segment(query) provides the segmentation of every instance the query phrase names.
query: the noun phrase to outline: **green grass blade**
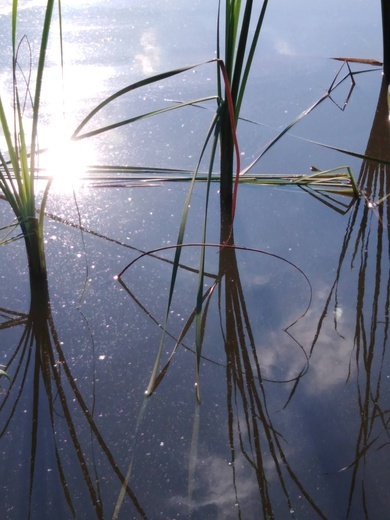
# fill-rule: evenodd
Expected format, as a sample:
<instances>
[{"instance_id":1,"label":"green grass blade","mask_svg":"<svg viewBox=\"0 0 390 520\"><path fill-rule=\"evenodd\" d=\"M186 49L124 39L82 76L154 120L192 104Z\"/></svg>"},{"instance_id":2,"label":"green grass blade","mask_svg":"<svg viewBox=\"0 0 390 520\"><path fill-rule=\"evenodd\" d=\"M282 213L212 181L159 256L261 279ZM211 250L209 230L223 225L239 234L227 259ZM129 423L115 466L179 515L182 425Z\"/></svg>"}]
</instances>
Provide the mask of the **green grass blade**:
<instances>
[{"instance_id":1,"label":"green grass blade","mask_svg":"<svg viewBox=\"0 0 390 520\"><path fill-rule=\"evenodd\" d=\"M16 39L17 25L18 5L18 0L13 0L12 5L12 10L11 29L12 49L13 55L15 58L16 54Z\"/></svg>"},{"instance_id":2,"label":"green grass blade","mask_svg":"<svg viewBox=\"0 0 390 520\"><path fill-rule=\"evenodd\" d=\"M369 155L360 153L334 146L323 143L309 139L295 136L296 137L309 143L319 146L351 156L356 158L375 162L386 165L390 165L390 161L381 159L382 158Z\"/></svg>"},{"instance_id":3,"label":"green grass blade","mask_svg":"<svg viewBox=\"0 0 390 520\"><path fill-rule=\"evenodd\" d=\"M19 144L18 148L19 156L19 174L15 177L18 184L18 191L21 205L21 209L23 209L24 216L34 216L35 212L34 201L34 194L31 190L32 186L29 164L29 155L27 149L22 117L22 113L19 100L18 94L16 91L16 109L18 121L18 128Z\"/></svg>"},{"instance_id":4,"label":"green grass blade","mask_svg":"<svg viewBox=\"0 0 390 520\"><path fill-rule=\"evenodd\" d=\"M42 82L45 65L48 41L51 24L54 2L54 0L47 0L45 15L42 33L37 72L33 109L33 119L31 141L31 176L30 183L31 185L30 190L33 197L34 191L35 158L37 146L38 128Z\"/></svg>"},{"instance_id":5,"label":"green grass blade","mask_svg":"<svg viewBox=\"0 0 390 520\"><path fill-rule=\"evenodd\" d=\"M43 238L43 222L45 214L45 210L48 196L49 192L53 179L51 179L53 178L49 179L46 185L42 199L40 207L40 210L38 220L38 226L39 232L42 236Z\"/></svg>"},{"instance_id":6,"label":"green grass blade","mask_svg":"<svg viewBox=\"0 0 390 520\"><path fill-rule=\"evenodd\" d=\"M200 401L200 385L199 374L203 340L202 335L202 330L203 306L204 296L203 292L204 286L205 262L205 251L207 239L208 209L212 173L219 139L219 125L216 123L214 131L214 137L210 156L210 160L207 178L207 184L205 202L204 220L203 225L201 242L204 244L201 248L198 281L196 307L195 334L196 360L196 396L199 403Z\"/></svg>"},{"instance_id":7,"label":"green grass blade","mask_svg":"<svg viewBox=\"0 0 390 520\"><path fill-rule=\"evenodd\" d=\"M76 134L77 131L73 134L72 139L76 141L92 137L111 130L148 118L152 117L174 110L180 109L187 106L191 106L208 101L218 99L217 96L210 96L177 104L166 107L149 112L121 121L81 134Z\"/></svg>"},{"instance_id":8,"label":"green grass blade","mask_svg":"<svg viewBox=\"0 0 390 520\"><path fill-rule=\"evenodd\" d=\"M270 149L290 130L305 117L309 114L322 102L330 96L328 92L323 95L323 96L307 109L304 111L296 118L290 123L276 136L265 146L263 150L246 169L241 172L242 175L249 171L254 165L258 163L258 162L265 153Z\"/></svg>"},{"instance_id":9,"label":"green grass blade","mask_svg":"<svg viewBox=\"0 0 390 520\"><path fill-rule=\"evenodd\" d=\"M253 0L247 0L244 11L242 23L241 23L239 40L235 58L233 74L231 79L232 91L232 97L235 102L238 94L241 77L241 73L245 62L245 56L248 37L250 26L252 10ZM237 112L236 115L237 118Z\"/></svg>"},{"instance_id":10,"label":"green grass blade","mask_svg":"<svg viewBox=\"0 0 390 520\"><path fill-rule=\"evenodd\" d=\"M199 403L195 403L195 407L193 427L192 431L191 446L189 456L188 479L188 502L191 514L192 503L194 493L196 490L196 470L198 455L199 438L200 424L200 408Z\"/></svg>"},{"instance_id":11,"label":"green grass blade","mask_svg":"<svg viewBox=\"0 0 390 520\"><path fill-rule=\"evenodd\" d=\"M3 156L0 151L0 162L2 167L6 173L6 175L3 174L0 167L0 188L2 191L6 200L9 202L16 216L18 215L19 209L18 205L17 192L11 187L10 189L9 185L14 181L8 179L12 176L11 175L8 166Z\"/></svg>"},{"instance_id":12,"label":"green grass blade","mask_svg":"<svg viewBox=\"0 0 390 520\"><path fill-rule=\"evenodd\" d=\"M136 82L121 89L107 98L93 109L83 120L76 129L73 134L72 139L76 138L84 126L102 109L116 99L132 91L142 87L147 86L182 73L208 63L215 61L214 59L204 62L195 64L155 75Z\"/></svg>"},{"instance_id":13,"label":"green grass blade","mask_svg":"<svg viewBox=\"0 0 390 520\"><path fill-rule=\"evenodd\" d=\"M217 48L217 60L222 60L221 53L220 43L221 39L221 26L220 28L221 22L220 24L221 16L221 0L219 0L218 4L217 21L217 40L216 44ZM222 90L221 71L222 70L218 69L217 74L217 93L219 98L222 99L223 95Z\"/></svg>"},{"instance_id":14,"label":"green grass blade","mask_svg":"<svg viewBox=\"0 0 390 520\"><path fill-rule=\"evenodd\" d=\"M235 55L235 51L239 18L240 14L241 6L241 0L226 0L225 15L225 63L229 78L231 79L233 74Z\"/></svg>"},{"instance_id":15,"label":"green grass blade","mask_svg":"<svg viewBox=\"0 0 390 520\"><path fill-rule=\"evenodd\" d=\"M241 106L245 91L255 52L258 42L259 37L263 23L266 11L268 4L268 0L264 0L262 8L256 27L247 59L239 90L236 100L236 120L238 117L240 112Z\"/></svg>"},{"instance_id":16,"label":"green grass blade","mask_svg":"<svg viewBox=\"0 0 390 520\"><path fill-rule=\"evenodd\" d=\"M11 163L15 173L17 173L19 169L19 164L17 151L14 144L9 127L7 119L1 97L0 98L0 123L2 128L8 151L10 158ZM11 181L10 177L8 180Z\"/></svg>"},{"instance_id":17,"label":"green grass blade","mask_svg":"<svg viewBox=\"0 0 390 520\"><path fill-rule=\"evenodd\" d=\"M59 29L60 49L60 58L61 64L62 78L64 84L64 59L63 38L63 30L62 13L61 0L58 0L57 9L58 9L59 23Z\"/></svg>"},{"instance_id":18,"label":"green grass blade","mask_svg":"<svg viewBox=\"0 0 390 520\"><path fill-rule=\"evenodd\" d=\"M145 413L147 405L147 399L144 398L137 419L133 436L132 446L130 460L127 471L122 483L117 500L115 504L114 510L112 514L112 520L118 520L120 517L120 512L124 499L125 501L128 485L129 485L132 473L132 469L134 460L134 456L136 452L136 445L139 432Z\"/></svg>"},{"instance_id":19,"label":"green grass blade","mask_svg":"<svg viewBox=\"0 0 390 520\"><path fill-rule=\"evenodd\" d=\"M152 371L149 383L145 392L145 395L150 396L153 392L160 364L167 326L171 305L175 287L182 249L182 246L188 217L188 213L193 190L195 183L198 171L209 141L219 120L218 112L214 117L201 151L197 166L194 172L192 180L186 197L177 242L177 246L173 262L170 286L169 291L167 307L165 315L163 330L155 362Z\"/></svg>"},{"instance_id":20,"label":"green grass blade","mask_svg":"<svg viewBox=\"0 0 390 520\"><path fill-rule=\"evenodd\" d=\"M374 207L376 207L383 203L383 202L389 198L390 194L389 192L388 194L378 200L374 203Z\"/></svg>"},{"instance_id":21,"label":"green grass blade","mask_svg":"<svg viewBox=\"0 0 390 520\"><path fill-rule=\"evenodd\" d=\"M5 371L2 369L0 369L0 377L4 377L10 381L10 378L6 371Z\"/></svg>"}]
</instances>

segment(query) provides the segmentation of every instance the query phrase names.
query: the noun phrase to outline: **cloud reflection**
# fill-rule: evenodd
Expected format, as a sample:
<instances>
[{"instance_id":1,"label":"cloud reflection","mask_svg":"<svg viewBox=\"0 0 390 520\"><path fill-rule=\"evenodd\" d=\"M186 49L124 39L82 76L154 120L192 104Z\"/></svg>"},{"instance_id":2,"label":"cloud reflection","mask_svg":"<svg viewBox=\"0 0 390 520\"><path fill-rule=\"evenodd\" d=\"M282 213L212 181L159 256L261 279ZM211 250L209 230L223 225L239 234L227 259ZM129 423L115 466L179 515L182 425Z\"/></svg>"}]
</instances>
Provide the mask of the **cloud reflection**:
<instances>
[{"instance_id":1,"label":"cloud reflection","mask_svg":"<svg viewBox=\"0 0 390 520\"><path fill-rule=\"evenodd\" d=\"M198 464L198 469L196 478L194 484L194 495L197 499L190 503L188 497L178 496L170 498L170 504L176 509L184 506L192 511L193 516L207 518L223 518L227 520L236 520L241 502L247 512L249 510L255 511L257 502L256 495L257 486L252 474L252 470L248 466L242 455L238 456L235 465L238 470L239 476L237 484L239 489L235 490L232 476L233 472L233 468L226 459L208 454L204 454ZM237 490L240 503L235 499Z\"/></svg>"},{"instance_id":2,"label":"cloud reflection","mask_svg":"<svg viewBox=\"0 0 390 520\"><path fill-rule=\"evenodd\" d=\"M161 55L160 47L157 45L155 31L152 29L147 29L141 36L140 40L140 44L142 48L142 52L135 56L135 61L140 63L142 70L143 74L148 75L155 73L158 66L160 62L160 53Z\"/></svg>"}]
</instances>

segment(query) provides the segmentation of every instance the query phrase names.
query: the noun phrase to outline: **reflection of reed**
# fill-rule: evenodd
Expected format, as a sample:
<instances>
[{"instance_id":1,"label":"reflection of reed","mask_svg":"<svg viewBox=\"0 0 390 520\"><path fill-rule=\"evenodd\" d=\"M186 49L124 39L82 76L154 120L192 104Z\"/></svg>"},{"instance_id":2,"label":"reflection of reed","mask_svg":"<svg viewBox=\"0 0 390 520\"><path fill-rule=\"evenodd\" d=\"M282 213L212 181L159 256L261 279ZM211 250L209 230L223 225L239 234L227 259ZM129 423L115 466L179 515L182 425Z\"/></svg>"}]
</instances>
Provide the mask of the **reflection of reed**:
<instances>
[{"instance_id":1,"label":"reflection of reed","mask_svg":"<svg viewBox=\"0 0 390 520\"><path fill-rule=\"evenodd\" d=\"M219 288L219 304L222 332L224 339L226 358L227 395L229 439L234 481L235 479L235 465L237 446L255 473L261 504L262 518L267 519L276 518L271 497L275 497L275 480L271 477L276 472L279 491L285 498L288 514L294 518L294 509L289 490L292 482L319 518L327 518L314 501L291 466L283 447L284 440L282 434L274 429L267 405L267 399L261 369L242 286L234 247L222 247L220 251ZM222 223L222 238L227 238L225 223ZM272 469L269 468L269 460L265 460L265 453L270 455L272 462ZM231 230L228 235L230 246L234 242ZM242 414L244 419L242 424Z\"/></svg>"},{"instance_id":2,"label":"reflection of reed","mask_svg":"<svg viewBox=\"0 0 390 520\"><path fill-rule=\"evenodd\" d=\"M390 207L387 197L390 191L390 165L371 160L365 160L362 165L359 180L359 185L365 198L356 203L350 216L339 259L336 277L320 319L312 346L313 350L319 338L324 322L332 304L336 310L343 297L341 284L345 270L356 276L356 283L348 282L348 294L355 287L355 296L356 314L353 346L355 369L350 362L348 381L352 380L352 373L356 374L358 413L360 424L357 434L354 460L343 469L352 471L347 512L348 518L359 495L366 518L378 518L377 514L370 516L370 494L366 488L367 467L372 450L388 447L390 439L390 416L384 402L388 395L383 395L382 388L385 379L384 372L387 368L386 359L386 349L389 336L390 310L390 274L389 267L390 245ZM390 132L388 118L387 91L387 81L383 79L376 113L366 151L366 156L390 162Z\"/></svg>"},{"instance_id":3,"label":"reflection of reed","mask_svg":"<svg viewBox=\"0 0 390 520\"><path fill-rule=\"evenodd\" d=\"M293 518L294 499L291 498L292 491L303 498L317 518L326 518L290 464L283 445L285 441L282 434L275 429L267 405L267 398L261 369L239 273L231 223L229 220L222 225L223 231L221 238L219 271L217 276L207 273L213 282L203 295L203 308L201 342L205 339L207 315L211 308L211 299L213 294L218 293L218 307L226 359L225 365L227 389L228 433L231 461L233 485L236 493L237 517L244 518L245 513L240 502L240 477L235 466L239 451L252 469L251 478L255 479L259 494L262 514L261 518L268 519L275 518L275 501L281 510L281 495L284 496L286 505L283 513ZM175 340L175 345L171 354L156 379L153 389L154 392L165 376L174 354L179 346L189 349L184 343L187 334L195 321L195 310L190 315L177 338L166 329L165 334ZM121 277L123 272L148 253L144 253L131 262L121 274L120 283L127 293L145 314L156 326L163 328L160 323L145 307L127 286ZM196 462L193 461L196 446L192 446L190 458L189 496L191 501ZM185 244L181 247L201 247L203 244ZM201 360L212 362L202 351ZM255 253L260 251L239 247L238 249ZM276 258L282 260L279 256L263 252ZM196 502L190 505L195 510L197 506ZM175 248L177 246L169 246L161 249ZM153 250L154 258L158 250ZM216 244L207 244L209 248Z\"/></svg>"},{"instance_id":4,"label":"reflection of reed","mask_svg":"<svg viewBox=\"0 0 390 520\"><path fill-rule=\"evenodd\" d=\"M0 417L3 422L0 433L0 439L4 439L10 429L11 423L20 420L23 413L21 406L22 397L27 391L30 383L32 390L32 403L30 461L26 468L25 478L29 481L27 503L24 502L24 496L19 497L17 507L26 508L28 512L28 518L33 515L33 504L39 494L45 493L44 482L36 481L37 467L37 454L43 446L47 446L48 439L46 434L41 438L43 432L51 432L55 460L61 485L69 512L73 518L81 514L75 505L72 493L80 494L80 487L74 486L75 474L75 466L70 463L70 459L64 460L64 455L76 456L95 516L100 519L104 518L104 505L99 483L92 444L96 442L107 459L112 470L126 491L140 517L146 518L145 513L134 494L125 482L125 478L116 464L114 457L104 440L70 370L56 332L51 311L47 283L36 286L32 281L30 312L28 316L8 312L2 314L4 321L0 329L13 326L24 326L21 338L7 365L7 372L12 375L9 389L0 406ZM56 431L61 428L57 416L64 418L74 450L74 455L64 450ZM88 457L77 432L82 430L80 423L83 419L91 431L92 463L88 462ZM76 402L82 415L75 414L69 405ZM39 503L40 512L44 515L48 503ZM49 424L41 424L46 410L48 410ZM68 384L71 391L71 399L69 395ZM55 510L61 510L58 503ZM44 404L43 395L48 403ZM44 392L40 389L43 383ZM67 468L70 474L67 478ZM59 411L58 400L61 406Z\"/></svg>"}]
</instances>

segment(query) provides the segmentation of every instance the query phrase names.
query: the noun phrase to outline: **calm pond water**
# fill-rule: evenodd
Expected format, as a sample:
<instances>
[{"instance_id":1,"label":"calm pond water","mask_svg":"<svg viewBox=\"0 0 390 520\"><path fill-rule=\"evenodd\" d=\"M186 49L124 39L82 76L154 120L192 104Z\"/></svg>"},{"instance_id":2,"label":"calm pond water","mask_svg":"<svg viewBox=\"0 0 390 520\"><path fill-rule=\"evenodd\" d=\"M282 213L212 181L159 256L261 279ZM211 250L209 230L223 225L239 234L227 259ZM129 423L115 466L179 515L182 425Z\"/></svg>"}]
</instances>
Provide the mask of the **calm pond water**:
<instances>
[{"instance_id":1,"label":"calm pond water","mask_svg":"<svg viewBox=\"0 0 390 520\"><path fill-rule=\"evenodd\" d=\"M64 93L55 32L45 82L42 142L54 148L43 164L55 178L49 197L45 225L50 298L33 317L29 316L30 292L24 244L19 240L0 248L2 290L0 296L0 361L12 380L0 379L1 519L219 519L386 519L390 508L389 401L390 389L389 336L389 204L381 200L389 191L387 166L358 158L360 153L390 161L387 96L380 69L366 65L350 64L356 81L352 93L350 76L255 165L256 174L309 174L311 165L325 170L348 164L365 193L359 200L288 186L240 185L234 229L235 249L213 247L221 241L218 184L211 188L204 288L207 295L199 379L201 405L195 399L196 368L194 311L200 250L196 245L184 247L164 343L161 369L176 352L153 396L143 397L161 340L161 326L165 318L174 250L189 182L156 182L141 186L115 167L110 173L93 170L98 180L86 179L85 165L140 165L155 168L194 169L213 112L190 107L70 145L57 144L58 135L69 134L94 106L110 94L144 76L214 58L217 1L91 2L81 5L70 0L63 3L64 43ZM326 93L342 63L329 57L381 59L380 6L366 0L315 2L271 2L243 112L239 133L243 166L249 165L273 137ZM89 130L164 105L170 100L196 99L215 92L215 65L205 65L114 103L90 123ZM200 241L206 188L201 182L194 187L185 242L193 245ZM28 32L33 49L45 3L33 0L22 5L20 36ZM0 48L8 50L9 7L1 7ZM6 50L1 54L0 87L6 93L10 77ZM1 227L13 220L9 206L1 199ZM353 157L317 143L354 151ZM141 256L144 251L166 248L151 255ZM128 266L120 283L116 276Z\"/></svg>"}]
</instances>

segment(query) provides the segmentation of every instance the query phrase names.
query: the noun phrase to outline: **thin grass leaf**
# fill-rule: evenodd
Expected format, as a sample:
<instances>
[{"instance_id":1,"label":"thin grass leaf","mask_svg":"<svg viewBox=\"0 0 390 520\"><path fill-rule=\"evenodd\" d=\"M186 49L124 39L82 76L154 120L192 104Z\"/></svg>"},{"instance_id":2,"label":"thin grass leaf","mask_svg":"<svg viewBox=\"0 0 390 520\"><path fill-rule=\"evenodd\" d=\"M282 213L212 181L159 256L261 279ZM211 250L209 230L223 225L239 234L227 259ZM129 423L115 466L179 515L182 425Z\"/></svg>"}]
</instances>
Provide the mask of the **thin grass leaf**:
<instances>
[{"instance_id":1,"label":"thin grass leaf","mask_svg":"<svg viewBox=\"0 0 390 520\"><path fill-rule=\"evenodd\" d=\"M217 99L217 96L209 96L197 99L186 102L181 102L180 104L176 104L149 112L118 122L85 133L80 135L73 134L72 140L77 141L82 139L89 138L114 129L139 121L165 113L173 110L180 109L186 106L190 106L194 105L208 101Z\"/></svg>"},{"instance_id":2,"label":"thin grass leaf","mask_svg":"<svg viewBox=\"0 0 390 520\"><path fill-rule=\"evenodd\" d=\"M252 8L253 2L252 0L248 0L245 5L245 8L241 25L240 30L239 40L236 53L235 54L234 64L234 68L232 72L231 80L232 88L232 98L236 101L238 91L240 87L241 75L243 67L245 62L246 46L250 29L251 21ZM238 22L238 14L234 14L237 18L237 24ZM235 116L237 120L237 111Z\"/></svg>"},{"instance_id":3,"label":"thin grass leaf","mask_svg":"<svg viewBox=\"0 0 390 520\"><path fill-rule=\"evenodd\" d=\"M383 202L389 198L390 194L389 192L388 194L384 196L375 202L373 203L372 204L373 207L376 207L383 203Z\"/></svg>"},{"instance_id":4,"label":"thin grass leaf","mask_svg":"<svg viewBox=\"0 0 390 520\"><path fill-rule=\"evenodd\" d=\"M196 305L195 336L196 360L196 397L198 402L200 403L200 383L199 378L201 354L202 354L202 313L204 297L203 291L204 287L205 252L205 245L202 245L200 252L199 272L197 292ZM218 124L216 124L214 130L214 137L210 157L209 169L206 182L207 182L203 228L202 231L202 243L205 244L207 240L206 231L207 233L209 199L212 173L218 144L219 130Z\"/></svg>"},{"instance_id":5,"label":"thin grass leaf","mask_svg":"<svg viewBox=\"0 0 390 520\"><path fill-rule=\"evenodd\" d=\"M354 83L353 75L368 72L366 71L356 71L352 72L349 67L349 72L341 79L337 81L339 75L345 63L343 63L333 80L327 92L316 101L315 103L305 110L279 133L264 147L262 151L252 163L240 173L243 175L249 171L273 145L277 143L286 133L322 103L325 99L330 98L332 92L349 77L350 77ZM357 154L353 152L348 152L339 148L326 145L310 140L311 139L299 138L311 143L320 145L325 147L331 149L345 153L349 153L349 155L362 158L366 158L361 154ZM383 160L378 162L384 162Z\"/></svg>"},{"instance_id":6,"label":"thin grass leaf","mask_svg":"<svg viewBox=\"0 0 390 520\"><path fill-rule=\"evenodd\" d=\"M121 507L124 500L128 492L134 459L134 455L136 452L136 442L137 438L145 413L147 405L147 399L144 398L138 415L134 433L133 438L133 444L131 452L131 456L130 461L127 472L122 482L122 484L115 506L112 516L112 520L118 520ZM143 518L146 518L146 515L142 515Z\"/></svg>"},{"instance_id":7,"label":"thin grass leaf","mask_svg":"<svg viewBox=\"0 0 390 520\"><path fill-rule=\"evenodd\" d=\"M236 101L236 118L238 118L241 108L241 106L245 91L254 56L264 19L266 11L268 4L268 0L264 0L260 15L255 30L245 67Z\"/></svg>"},{"instance_id":8,"label":"thin grass leaf","mask_svg":"<svg viewBox=\"0 0 390 520\"><path fill-rule=\"evenodd\" d=\"M209 141L219 120L217 113L212 122L201 151L197 166L194 172L192 180L187 195L182 216L177 242L177 245L173 262L171 279L167 307L164 321L163 332L151 376L145 395L150 396L153 392L162 354L162 351L165 339L165 333L167 326L176 280L182 249L181 248L183 242L187 221L191 198L198 171Z\"/></svg>"},{"instance_id":9,"label":"thin grass leaf","mask_svg":"<svg viewBox=\"0 0 390 520\"><path fill-rule=\"evenodd\" d=\"M194 419L192 432L190 452L189 454L188 477L188 500L190 511L192 506L193 495L196 489L196 480L195 475L198 456L199 437L200 425L200 407L198 401L195 405Z\"/></svg>"},{"instance_id":10,"label":"thin grass leaf","mask_svg":"<svg viewBox=\"0 0 390 520\"><path fill-rule=\"evenodd\" d=\"M383 160L382 158L356 152L338 147L323 143L298 136L293 136L299 139L315 145L319 146L351 156L356 158L375 162L386 165L390 165L390 160Z\"/></svg>"},{"instance_id":11,"label":"thin grass leaf","mask_svg":"<svg viewBox=\"0 0 390 520\"><path fill-rule=\"evenodd\" d=\"M225 6L225 61L228 74L229 78L231 78L233 74L234 64L234 52L236 45L237 33L241 7L241 0L227 0Z\"/></svg>"},{"instance_id":12,"label":"thin grass leaf","mask_svg":"<svg viewBox=\"0 0 390 520\"><path fill-rule=\"evenodd\" d=\"M234 114L234 102L231 91L228 73L224 64L220 59L218 62L221 69L224 81L230 122L232 137L236 160L236 179L234 183L232 202L232 210L231 208L232 222L234 219L238 189L238 181L240 174L241 169L240 154L236 130L236 122Z\"/></svg>"},{"instance_id":13,"label":"thin grass leaf","mask_svg":"<svg viewBox=\"0 0 390 520\"><path fill-rule=\"evenodd\" d=\"M8 201L17 217L19 216L19 208L17 198L17 190L14 188L12 176L11 175L7 164L3 156L0 151L0 161L1 165L6 173L6 176L3 175L1 167L0 168L0 187L3 193L6 200Z\"/></svg>"},{"instance_id":14,"label":"thin grass leaf","mask_svg":"<svg viewBox=\"0 0 390 520\"><path fill-rule=\"evenodd\" d=\"M22 216L34 216L35 212L35 206L33 182L31 182L31 174L28 162L29 155L27 149L20 104L18 95L16 92L17 102L17 112L19 133L18 131L19 143L18 149L19 155L19 161L20 173L16 177L18 185L18 193L20 201L20 211Z\"/></svg>"},{"instance_id":15,"label":"thin grass leaf","mask_svg":"<svg viewBox=\"0 0 390 520\"><path fill-rule=\"evenodd\" d=\"M252 162L252 163L241 172L242 176L257 164L267 151L271 149L285 134L305 117L311 113L319 104L329 97L329 93L327 91L323 96L307 109L300 114L280 132L272 139L268 143L263 149L263 150Z\"/></svg>"},{"instance_id":16,"label":"thin grass leaf","mask_svg":"<svg viewBox=\"0 0 390 520\"><path fill-rule=\"evenodd\" d=\"M58 13L59 21L58 19L59 30L60 52L60 58L62 77L62 82L64 86L64 59L63 38L63 30L62 15L62 11L61 0L58 0L57 5Z\"/></svg>"},{"instance_id":17,"label":"thin grass leaf","mask_svg":"<svg viewBox=\"0 0 390 520\"><path fill-rule=\"evenodd\" d=\"M302 275L307 284L309 291L309 296L307 305L303 313L296 318L284 331L292 337L288 330L306 315L311 305L312 299L312 287L310 281L304 271L292 262L276 254L259 249L227 244L201 243L190 243L178 245L164 246L150 251L144 252L124 268L118 276L119 281L128 293L129 292L121 278L125 271L145 256L153 255L159 252L171 249L175 249L177 255L177 250L186 247L195 247L199 248L210 247L221 249L221 247L242 251L246 251L260 253L279 260L291 266ZM156 361L153 371L155 378L151 379L147 390L145 393L148 397L153 393L157 386L161 381L170 363L179 342L181 342L185 334L194 318L196 319L197 312L195 308L195 313L192 313L176 343L171 355L160 374L157 376L158 367L161 355L160 348ZM218 278L202 297L202 304L206 299L206 305L219 281ZM163 330L162 342L165 334L170 335L167 330L167 321L164 326L158 324ZM203 357L200 350L194 353L198 355L199 351L203 359L208 359ZM285 382L296 381L294 378ZM198 399L200 403L200 395L197 395ZM199 359L197 363L199 366Z\"/></svg>"},{"instance_id":18,"label":"thin grass leaf","mask_svg":"<svg viewBox=\"0 0 390 520\"><path fill-rule=\"evenodd\" d=\"M13 169L16 174L19 170L19 166L18 157L11 134L1 97L0 98L0 121L2 128L3 133L6 143L8 152ZM10 175L8 175L8 181L12 183L12 179ZM4 171L8 171L8 169Z\"/></svg>"},{"instance_id":19,"label":"thin grass leaf","mask_svg":"<svg viewBox=\"0 0 390 520\"><path fill-rule=\"evenodd\" d=\"M0 239L0 246L3 246L7 244L23 238L23 234L19 234L15 236L11 236L14 230L19 226L19 222L13 222L13 223L6 226L0 228L0 232L5 232L3 236Z\"/></svg>"},{"instance_id":20,"label":"thin grass leaf","mask_svg":"<svg viewBox=\"0 0 390 520\"><path fill-rule=\"evenodd\" d=\"M217 17L217 33L216 52L217 58L218 60L222 59L221 54L221 50L220 45L221 37L220 33L221 29L220 25L221 15L221 0L219 0L218 4ZM217 91L218 97L222 100L223 97L222 90L221 72L219 68L217 74Z\"/></svg>"},{"instance_id":21,"label":"thin grass leaf","mask_svg":"<svg viewBox=\"0 0 390 520\"><path fill-rule=\"evenodd\" d=\"M179 347L180 346L196 355L195 351L184 343L184 340L196 317L196 309L194 309L185 323L180 333L177 337L166 330L166 335L175 341L174 346L167 360L158 375L155 381L154 390L155 391L163 379ZM163 327L160 323L148 310L130 290L120 277L122 275L118 276L118 281L126 292L154 324L163 330ZM203 296L203 300L210 300L212 294L218 282L214 281L212 285L207 290ZM152 250L144 253L141 256L134 260L131 264L132 265L143 256L147 256L154 257ZM202 356L203 360L216 365L223 366L209 358ZM216 275L211 275L207 272L207 276L215 279ZM162 257L156 257L161 261L166 261ZM180 267L185 268L182 264ZM190 267L189 270L193 270Z\"/></svg>"},{"instance_id":22,"label":"thin grass leaf","mask_svg":"<svg viewBox=\"0 0 390 520\"><path fill-rule=\"evenodd\" d=\"M30 87L32 72L32 53L30 43L26 35L24 35L20 41L17 47L16 55L14 59L15 68L14 73L14 87L18 86L17 85L16 76L16 68L21 74L24 82L25 90L23 101L21 104L21 110L24 115L28 99L33 107L33 99L30 91ZM28 69L27 67L28 72L27 77L24 70L19 63L19 54L25 41L28 48L28 50L30 61ZM16 87L13 93L17 92ZM14 106L15 104L15 98L14 100Z\"/></svg>"},{"instance_id":23,"label":"thin grass leaf","mask_svg":"<svg viewBox=\"0 0 390 520\"><path fill-rule=\"evenodd\" d=\"M212 59L205 62L195 64L155 75L145 79L136 82L121 89L107 98L97 106L86 116L73 133L72 139L76 139L83 127L102 109L116 99L132 91L142 87L147 86L193 69L205 64L212 63L216 59Z\"/></svg>"},{"instance_id":24,"label":"thin grass leaf","mask_svg":"<svg viewBox=\"0 0 390 520\"><path fill-rule=\"evenodd\" d=\"M16 54L16 34L17 22L18 4L18 0L13 0L12 5L12 9L11 28L11 32L12 46L13 56L17 55Z\"/></svg>"},{"instance_id":25,"label":"thin grass leaf","mask_svg":"<svg viewBox=\"0 0 390 520\"><path fill-rule=\"evenodd\" d=\"M37 148L38 127L40 108L40 101L43 75L44 71L47 49L49 35L51 24L54 2L54 0L47 0L44 22L43 26L39 56L38 62L36 82L34 99L33 110L32 134L31 139L31 172L33 177L35 170L35 156ZM32 186L31 191L34 193L33 183L34 179L32 177L31 182Z\"/></svg>"},{"instance_id":26,"label":"thin grass leaf","mask_svg":"<svg viewBox=\"0 0 390 520\"><path fill-rule=\"evenodd\" d=\"M0 377L4 377L10 381L10 378L6 371L5 371L1 369L0 370Z\"/></svg>"}]
</instances>

